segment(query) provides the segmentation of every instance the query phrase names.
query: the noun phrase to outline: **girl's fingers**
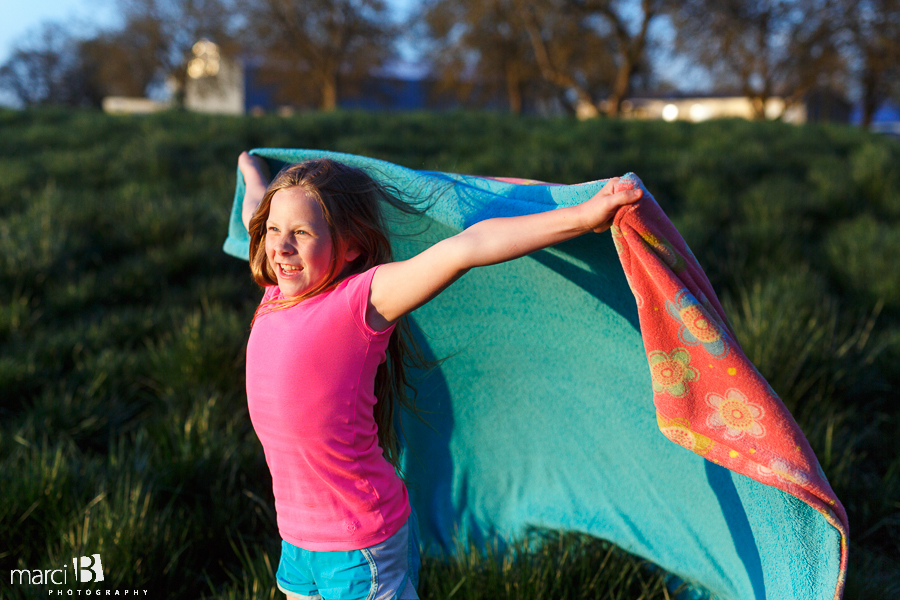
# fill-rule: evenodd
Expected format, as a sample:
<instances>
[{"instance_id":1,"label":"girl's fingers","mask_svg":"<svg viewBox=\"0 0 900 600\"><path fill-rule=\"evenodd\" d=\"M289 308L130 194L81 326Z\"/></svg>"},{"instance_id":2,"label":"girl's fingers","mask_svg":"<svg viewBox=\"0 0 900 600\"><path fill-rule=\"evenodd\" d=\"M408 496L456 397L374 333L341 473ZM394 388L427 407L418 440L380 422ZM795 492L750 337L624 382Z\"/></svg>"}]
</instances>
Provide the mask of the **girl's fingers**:
<instances>
[{"instance_id":1,"label":"girl's fingers","mask_svg":"<svg viewBox=\"0 0 900 600\"><path fill-rule=\"evenodd\" d=\"M603 186L597 195L602 195L606 196L613 195L615 186L619 182L620 178L619 177L615 177L609 180L608 180L607 184Z\"/></svg>"},{"instance_id":2,"label":"girl's fingers","mask_svg":"<svg viewBox=\"0 0 900 600\"><path fill-rule=\"evenodd\" d=\"M615 177L608 180L607 184L603 186L597 195L600 196L613 196L622 203L630 203L638 199L642 196L642 191L638 188L630 188L628 189L615 191L617 184L621 182L621 177Z\"/></svg>"},{"instance_id":3,"label":"girl's fingers","mask_svg":"<svg viewBox=\"0 0 900 600\"><path fill-rule=\"evenodd\" d=\"M632 188L623 190L615 191L616 186L622 178L616 177L609 180L596 195L598 197L608 197L616 205L631 203L642 197L642 191L638 188Z\"/></svg>"},{"instance_id":4,"label":"girl's fingers","mask_svg":"<svg viewBox=\"0 0 900 600\"><path fill-rule=\"evenodd\" d=\"M629 189L620 191L610 195L606 199L608 207L609 206L614 210L620 206L633 203L642 197L643 193L642 189L636 188L638 189Z\"/></svg>"}]
</instances>

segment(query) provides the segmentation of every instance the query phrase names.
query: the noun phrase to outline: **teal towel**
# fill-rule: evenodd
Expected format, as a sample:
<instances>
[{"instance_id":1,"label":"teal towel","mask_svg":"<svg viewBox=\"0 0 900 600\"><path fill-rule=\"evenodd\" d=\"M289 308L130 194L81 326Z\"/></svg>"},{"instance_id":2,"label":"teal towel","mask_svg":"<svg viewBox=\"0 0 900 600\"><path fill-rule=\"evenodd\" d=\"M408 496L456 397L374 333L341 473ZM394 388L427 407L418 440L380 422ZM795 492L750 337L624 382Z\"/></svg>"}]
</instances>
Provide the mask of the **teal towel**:
<instances>
[{"instance_id":1,"label":"teal towel","mask_svg":"<svg viewBox=\"0 0 900 600\"><path fill-rule=\"evenodd\" d=\"M417 386L430 428L406 417L404 469L426 544L450 550L455 534L477 542L495 536L512 540L533 527L585 532L612 542L725 599L772 600L840 598L846 567L846 517L823 476L767 469L742 455L751 433L734 442L740 432L710 419L689 429L687 421L662 412L665 398L682 397L700 371L675 386L654 380L647 362L655 356L645 345L648 306L640 312L610 234L585 236L510 263L474 270L413 315L414 330L430 357L447 359ZM528 185L524 182L412 170L364 157L322 151L264 149L253 152L268 159L274 172L283 164L325 156L361 167L407 196L433 200L428 216L417 222L399 220L394 241L397 259L403 259L481 219L550 210L584 201L605 185L603 180L572 186ZM240 217L243 182L239 175L225 251L246 259L248 238ZM688 350L723 355L725 350L704 342L703 348L682 328L679 339L696 345ZM810 468L818 465L798 429L797 448ZM671 225L650 197L646 205L663 228ZM621 246L626 217L616 216L617 243ZM671 249L653 241L665 262ZM637 266L629 274L636 287L642 277ZM740 449L741 466L728 465L729 455L737 457ZM733 347L729 360L741 351L731 337L725 337ZM779 416L789 429L793 423L786 411ZM755 416L782 410L768 405ZM678 436L704 441L684 445ZM625 176L630 185L641 185L635 176ZM707 426L709 439L696 433ZM714 443L716 452L702 457Z\"/></svg>"}]
</instances>

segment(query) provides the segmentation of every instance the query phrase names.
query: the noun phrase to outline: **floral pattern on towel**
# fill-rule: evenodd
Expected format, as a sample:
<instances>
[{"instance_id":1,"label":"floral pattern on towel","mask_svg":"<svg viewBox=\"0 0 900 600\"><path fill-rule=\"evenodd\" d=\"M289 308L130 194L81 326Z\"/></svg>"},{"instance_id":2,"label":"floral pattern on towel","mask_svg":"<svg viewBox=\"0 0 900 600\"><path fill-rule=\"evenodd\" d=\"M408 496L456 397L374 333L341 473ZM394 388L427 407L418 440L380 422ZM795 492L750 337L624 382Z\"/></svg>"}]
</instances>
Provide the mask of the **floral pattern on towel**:
<instances>
[{"instance_id":1,"label":"floral pattern on towel","mask_svg":"<svg viewBox=\"0 0 900 600\"><path fill-rule=\"evenodd\" d=\"M699 376L698 371L690 366L691 357L688 351L683 348L677 348L668 354L662 351L653 351L648 356L654 392L664 392L676 397L684 396L687 392L687 383L696 380Z\"/></svg>"}]
</instances>

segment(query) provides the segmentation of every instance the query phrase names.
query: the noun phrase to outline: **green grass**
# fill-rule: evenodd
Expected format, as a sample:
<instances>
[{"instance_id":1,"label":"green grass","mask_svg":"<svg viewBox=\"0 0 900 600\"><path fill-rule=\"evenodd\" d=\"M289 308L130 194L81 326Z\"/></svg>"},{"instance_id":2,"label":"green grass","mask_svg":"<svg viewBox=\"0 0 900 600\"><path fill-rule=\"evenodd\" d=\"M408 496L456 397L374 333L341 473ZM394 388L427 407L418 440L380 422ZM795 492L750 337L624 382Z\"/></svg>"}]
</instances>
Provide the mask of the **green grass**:
<instances>
[{"instance_id":1,"label":"green grass","mask_svg":"<svg viewBox=\"0 0 900 600\"><path fill-rule=\"evenodd\" d=\"M106 565L129 565L128 569L107 569L110 586L145 589L152 598L271 598L278 547L268 472L245 410L242 354L257 295L245 264L222 253L238 152L251 147L310 147L365 154L415 168L524 177L569 183L637 172L683 234L713 281L747 353L796 415L851 518L851 558L846 598L896 598L900 584L900 348L900 145L847 127L716 121L702 124L532 119L485 113L383 115L370 113L304 114L291 119L210 117L174 112L145 117L113 117L87 112L48 110L32 112L0 111L0 454L0 568L56 568L74 556L100 552ZM509 548L482 554L460 547L454 556L425 561L420 589L423 598L667 598L661 573L605 542L572 534L538 532ZM0 597L42 597L39 587L10 586L3 580Z\"/></svg>"}]
</instances>

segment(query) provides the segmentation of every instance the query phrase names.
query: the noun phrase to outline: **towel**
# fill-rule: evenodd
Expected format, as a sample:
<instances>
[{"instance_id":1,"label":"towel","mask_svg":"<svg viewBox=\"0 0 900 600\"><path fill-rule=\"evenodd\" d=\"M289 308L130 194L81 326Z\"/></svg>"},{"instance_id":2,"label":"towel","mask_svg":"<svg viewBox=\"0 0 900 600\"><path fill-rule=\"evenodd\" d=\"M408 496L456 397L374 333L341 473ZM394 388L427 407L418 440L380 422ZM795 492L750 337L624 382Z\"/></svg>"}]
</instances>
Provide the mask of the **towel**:
<instances>
[{"instance_id":1,"label":"towel","mask_svg":"<svg viewBox=\"0 0 900 600\"><path fill-rule=\"evenodd\" d=\"M702 268L655 200L633 173L618 179L617 189L641 187L642 199L617 211L610 233L586 235L505 264L473 270L411 316L414 333L427 355L444 362L422 376L416 388L427 424L405 417L402 467L422 526L423 542L432 550L451 550L457 538L479 544L492 539L514 540L534 528L578 531L606 539L720 598L740 600L840 599L847 570L848 519L801 430L771 387L747 359ZM316 150L258 149L275 172L283 164L326 156L365 169L375 178L394 187L405 197L430 203L426 216L413 220L394 215L395 258L404 259L482 219L539 212L580 203L600 191L609 179L571 185L413 170L367 157ZM240 218L244 184L239 172L225 252L246 259L249 238Z\"/></svg>"}]
</instances>

